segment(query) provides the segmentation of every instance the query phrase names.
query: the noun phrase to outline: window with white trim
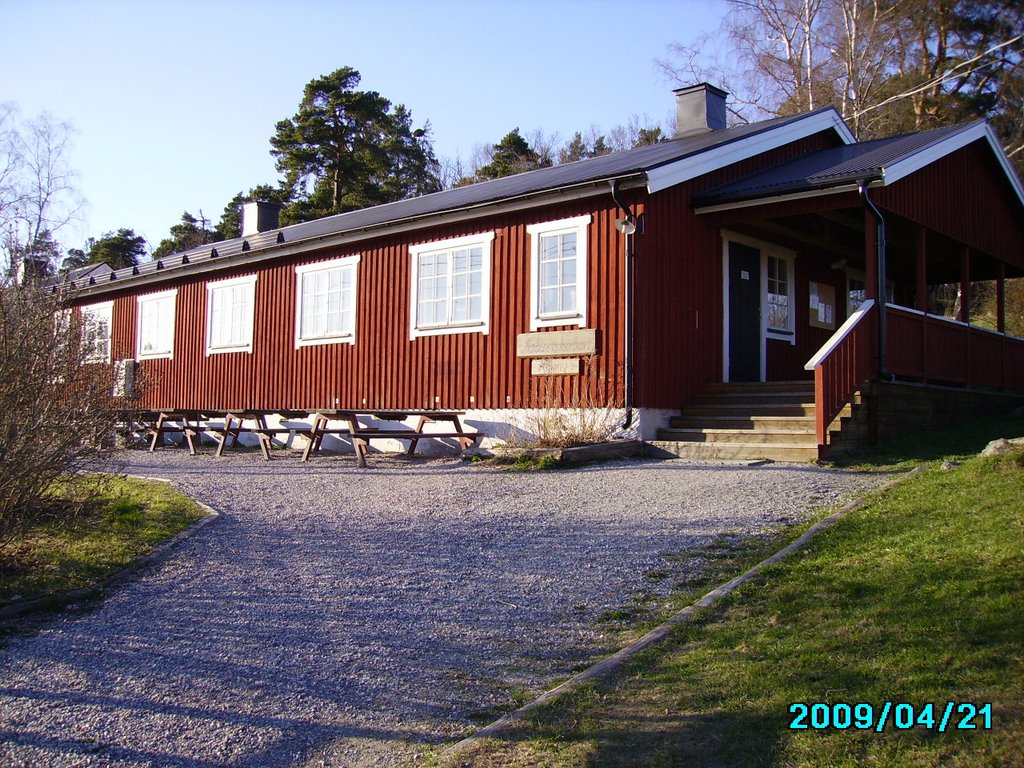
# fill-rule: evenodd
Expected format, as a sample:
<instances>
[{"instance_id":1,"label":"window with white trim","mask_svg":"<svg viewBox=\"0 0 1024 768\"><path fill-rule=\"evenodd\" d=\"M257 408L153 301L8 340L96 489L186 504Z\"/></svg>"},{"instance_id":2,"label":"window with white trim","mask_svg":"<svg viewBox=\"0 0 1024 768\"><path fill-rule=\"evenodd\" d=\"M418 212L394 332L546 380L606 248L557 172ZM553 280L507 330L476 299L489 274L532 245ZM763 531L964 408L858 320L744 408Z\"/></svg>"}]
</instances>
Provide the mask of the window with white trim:
<instances>
[{"instance_id":1,"label":"window with white trim","mask_svg":"<svg viewBox=\"0 0 1024 768\"><path fill-rule=\"evenodd\" d=\"M111 359L111 338L113 301L80 307L82 339L85 363L109 363Z\"/></svg>"},{"instance_id":2,"label":"window with white trim","mask_svg":"<svg viewBox=\"0 0 1024 768\"><path fill-rule=\"evenodd\" d=\"M767 330L788 336L794 332L794 293L792 259L768 253L766 257L767 280L766 287Z\"/></svg>"},{"instance_id":3,"label":"window with white trim","mask_svg":"<svg viewBox=\"0 0 1024 768\"><path fill-rule=\"evenodd\" d=\"M355 344L356 289L357 267L360 257L356 255L328 261L296 267L296 347L335 343Z\"/></svg>"},{"instance_id":4,"label":"window with white trim","mask_svg":"<svg viewBox=\"0 0 1024 768\"><path fill-rule=\"evenodd\" d=\"M150 359L173 358L176 295L177 289L137 297L137 343L136 356L137 360Z\"/></svg>"},{"instance_id":5,"label":"window with white trim","mask_svg":"<svg viewBox=\"0 0 1024 768\"><path fill-rule=\"evenodd\" d=\"M419 244L409 248L412 260L411 295L411 338L429 335L472 332L488 333L489 323L491 247L494 237L494 231L437 242Z\"/></svg>"},{"instance_id":6,"label":"window with white trim","mask_svg":"<svg viewBox=\"0 0 1024 768\"><path fill-rule=\"evenodd\" d=\"M256 274L214 282L207 284L207 306L206 355L233 352L252 352Z\"/></svg>"},{"instance_id":7,"label":"window with white trim","mask_svg":"<svg viewBox=\"0 0 1024 768\"><path fill-rule=\"evenodd\" d=\"M531 237L531 330L549 326L574 325L585 327L587 298L587 227L592 219L590 215L530 225L526 228Z\"/></svg>"}]
</instances>

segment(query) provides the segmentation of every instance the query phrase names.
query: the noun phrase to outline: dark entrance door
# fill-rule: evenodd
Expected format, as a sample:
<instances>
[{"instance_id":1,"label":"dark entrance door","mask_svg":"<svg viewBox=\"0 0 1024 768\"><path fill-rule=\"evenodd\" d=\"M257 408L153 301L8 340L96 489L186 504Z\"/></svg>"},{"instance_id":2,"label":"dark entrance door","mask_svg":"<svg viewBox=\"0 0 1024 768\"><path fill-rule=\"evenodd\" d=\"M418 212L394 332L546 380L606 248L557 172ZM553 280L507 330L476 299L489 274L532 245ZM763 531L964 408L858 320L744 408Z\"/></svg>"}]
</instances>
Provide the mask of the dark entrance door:
<instances>
[{"instance_id":1,"label":"dark entrance door","mask_svg":"<svg viewBox=\"0 0 1024 768\"><path fill-rule=\"evenodd\" d=\"M734 242L729 242L729 311L729 380L734 382L741 381L759 381L761 377L761 321L760 310L761 304L760 253L758 249Z\"/></svg>"}]
</instances>

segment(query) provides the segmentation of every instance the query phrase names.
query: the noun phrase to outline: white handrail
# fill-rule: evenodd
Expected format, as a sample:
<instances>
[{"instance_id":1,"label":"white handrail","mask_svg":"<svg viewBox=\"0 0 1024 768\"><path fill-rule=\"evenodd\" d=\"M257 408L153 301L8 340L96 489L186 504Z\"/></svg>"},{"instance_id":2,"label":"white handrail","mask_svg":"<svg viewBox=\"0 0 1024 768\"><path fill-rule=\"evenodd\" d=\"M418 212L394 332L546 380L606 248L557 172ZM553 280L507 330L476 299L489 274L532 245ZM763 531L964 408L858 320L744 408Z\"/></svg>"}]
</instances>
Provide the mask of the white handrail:
<instances>
[{"instance_id":1,"label":"white handrail","mask_svg":"<svg viewBox=\"0 0 1024 768\"><path fill-rule=\"evenodd\" d=\"M874 300L868 299L856 310L804 366L805 370L812 371L826 359L843 341L852 331L857 324L868 314L875 304Z\"/></svg>"}]
</instances>

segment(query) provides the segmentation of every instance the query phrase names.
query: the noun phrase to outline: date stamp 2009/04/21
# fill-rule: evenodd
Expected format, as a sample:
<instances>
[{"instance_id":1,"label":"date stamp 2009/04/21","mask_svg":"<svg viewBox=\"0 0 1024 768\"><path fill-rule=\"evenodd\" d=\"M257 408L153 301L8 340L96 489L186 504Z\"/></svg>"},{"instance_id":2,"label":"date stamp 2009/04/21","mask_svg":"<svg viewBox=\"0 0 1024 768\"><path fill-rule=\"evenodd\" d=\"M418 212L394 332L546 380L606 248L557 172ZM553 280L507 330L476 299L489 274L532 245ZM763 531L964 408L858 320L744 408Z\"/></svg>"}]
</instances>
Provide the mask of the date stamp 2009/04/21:
<instances>
[{"instance_id":1,"label":"date stamp 2009/04/21","mask_svg":"<svg viewBox=\"0 0 1024 768\"><path fill-rule=\"evenodd\" d=\"M789 712L792 716L788 727L792 730L871 730L881 734L887 727L905 731L916 728L939 731L992 730L992 704L948 701L944 705L928 703L918 706L904 702L885 701L878 705L863 702L855 703L816 703L794 702L789 707Z\"/></svg>"}]
</instances>

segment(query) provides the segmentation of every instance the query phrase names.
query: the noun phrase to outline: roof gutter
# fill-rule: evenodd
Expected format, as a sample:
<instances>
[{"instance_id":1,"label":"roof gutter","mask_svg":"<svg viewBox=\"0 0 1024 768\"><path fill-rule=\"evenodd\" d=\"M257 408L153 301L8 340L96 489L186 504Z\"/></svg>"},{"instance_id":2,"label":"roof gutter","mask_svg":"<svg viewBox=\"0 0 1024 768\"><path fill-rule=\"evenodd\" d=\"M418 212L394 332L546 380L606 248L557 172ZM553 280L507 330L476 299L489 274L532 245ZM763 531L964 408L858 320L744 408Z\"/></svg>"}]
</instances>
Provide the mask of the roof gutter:
<instances>
[{"instance_id":1,"label":"roof gutter","mask_svg":"<svg viewBox=\"0 0 1024 768\"><path fill-rule=\"evenodd\" d=\"M633 333L633 301L634 237L638 232L642 233L642 222L638 222L632 210L620 197L620 179L614 179L611 183L611 196L616 205L625 214L624 218L616 220L616 228L623 236L625 241L624 260L624 295L625 299L624 314L624 406L626 410L625 417L620 429L627 430L633 423L633 353L634 342Z\"/></svg>"},{"instance_id":2,"label":"roof gutter","mask_svg":"<svg viewBox=\"0 0 1024 768\"><path fill-rule=\"evenodd\" d=\"M862 180L858 180L851 182L846 182L832 186L822 186L797 192L773 195L753 196L707 205L698 205L694 210L698 215L715 213L772 204L852 192L859 194ZM885 182L880 177L866 181L869 188L884 186Z\"/></svg>"},{"instance_id":3,"label":"roof gutter","mask_svg":"<svg viewBox=\"0 0 1024 768\"><path fill-rule=\"evenodd\" d=\"M128 275L121 279L98 280L85 286L56 284L53 291L68 290L79 296L100 295L203 274L252 265L268 260L296 255L329 247L353 244L382 236L416 231L430 227L461 222L512 211L527 210L545 205L596 196L606 193L608 178L540 191L484 203L398 219L336 233L320 235L293 242L275 242L264 248L242 251L236 255L211 258L207 249L198 252L194 249L180 254L189 256L189 261L141 275ZM643 187L645 182L644 171L636 171L614 178L626 189ZM210 244L211 250L218 244Z\"/></svg>"}]
</instances>

